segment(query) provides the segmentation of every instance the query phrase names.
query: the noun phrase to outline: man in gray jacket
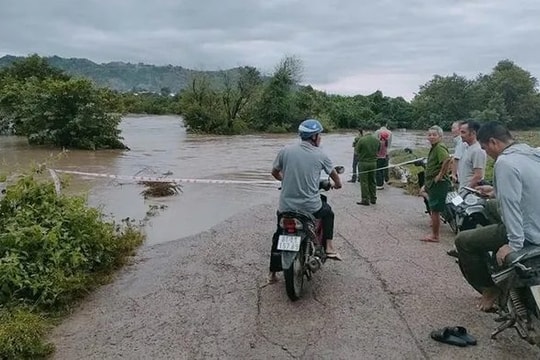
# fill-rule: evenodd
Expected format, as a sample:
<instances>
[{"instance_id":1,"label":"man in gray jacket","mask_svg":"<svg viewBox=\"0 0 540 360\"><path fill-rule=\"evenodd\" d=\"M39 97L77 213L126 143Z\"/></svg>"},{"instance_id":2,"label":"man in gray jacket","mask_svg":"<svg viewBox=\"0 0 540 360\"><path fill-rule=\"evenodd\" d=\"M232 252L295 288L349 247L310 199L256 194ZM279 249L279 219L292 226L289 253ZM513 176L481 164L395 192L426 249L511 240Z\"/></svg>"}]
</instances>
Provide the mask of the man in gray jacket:
<instances>
[{"instance_id":1,"label":"man in gray jacket","mask_svg":"<svg viewBox=\"0 0 540 360\"><path fill-rule=\"evenodd\" d=\"M479 306L480 310L487 311L491 310L500 292L493 283L483 259L486 252L491 251L496 251L497 262L502 265L507 255L512 252L521 250L525 245L540 245L540 193L537 182L540 177L540 151L525 144L516 143L507 129L497 122L489 122L481 127L477 135L478 141L489 156L496 160L494 168L494 187L488 186L480 186L476 188L488 196L497 199L502 219L502 223L487 226L462 232L457 236L455 241L459 259L460 267L466 280L476 289L482 291L482 298Z\"/></svg>"}]
</instances>

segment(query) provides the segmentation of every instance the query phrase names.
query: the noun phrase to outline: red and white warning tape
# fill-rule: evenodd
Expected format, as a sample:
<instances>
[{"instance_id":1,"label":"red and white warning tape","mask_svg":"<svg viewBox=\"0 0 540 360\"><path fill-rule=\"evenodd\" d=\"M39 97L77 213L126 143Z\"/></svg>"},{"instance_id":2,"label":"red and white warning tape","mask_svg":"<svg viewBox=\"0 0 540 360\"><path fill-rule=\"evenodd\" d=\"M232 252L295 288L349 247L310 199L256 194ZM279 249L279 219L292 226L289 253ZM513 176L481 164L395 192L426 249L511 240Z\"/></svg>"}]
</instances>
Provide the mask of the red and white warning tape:
<instances>
[{"instance_id":1,"label":"red and white warning tape","mask_svg":"<svg viewBox=\"0 0 540 360\"><path fill-rule=\"evenodd\" d=\"M94 173L68 170L50 169L52 172L86 176L93 177L97 177L121 180L134 181L160 182L169 183L186 183L209 184L279 184L279 181L269 180L227 180L205 179L193 179L173 178L161 177L139 176L128 176L98 173Z\"/></svg>"},{"instance_id":2,"label":"red and white warning tape","mask_svg":"<svg viewBox=\"0 0 540 360\"><path fill-rule=\"evenodd\" d=\"M254 185L261 184L269 184L273 185L280 184L280 182L275 180L229 180L207 179L197 179L175 178L160 177L140 176L130 176L99 173L95 173L69 170L49 169L54 180L56 173L63 173L84 176L105 178L129 181L154 182L175 183L215 184L250 184ZM390 165L382 169L395 167L413 163L424 158L420 158L396 164ZM367 171L359 172L360 174L377 170L371 170Z\"/></svg>"}]
</instances>

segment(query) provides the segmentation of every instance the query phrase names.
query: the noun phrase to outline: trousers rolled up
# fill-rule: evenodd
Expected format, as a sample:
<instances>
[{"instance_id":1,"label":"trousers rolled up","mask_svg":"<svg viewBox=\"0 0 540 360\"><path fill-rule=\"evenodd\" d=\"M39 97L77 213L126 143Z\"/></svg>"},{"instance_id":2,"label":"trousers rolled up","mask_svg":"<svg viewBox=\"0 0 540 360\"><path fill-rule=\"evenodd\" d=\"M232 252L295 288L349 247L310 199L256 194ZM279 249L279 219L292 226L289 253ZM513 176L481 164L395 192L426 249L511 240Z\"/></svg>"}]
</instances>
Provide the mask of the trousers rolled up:
<instances>
[{"instance_id":1,"label":"trousers rolled up","mask_svg":"<svg viewBox=\"0 0 540 360\"><path fill-rule=\"evenodd\" d=\"M363 202L376 202L376 182L375 175L377 167L376 161L371 162L359 162L358 168L361 191L361 197Z\"/></svg>"}]
</instances>

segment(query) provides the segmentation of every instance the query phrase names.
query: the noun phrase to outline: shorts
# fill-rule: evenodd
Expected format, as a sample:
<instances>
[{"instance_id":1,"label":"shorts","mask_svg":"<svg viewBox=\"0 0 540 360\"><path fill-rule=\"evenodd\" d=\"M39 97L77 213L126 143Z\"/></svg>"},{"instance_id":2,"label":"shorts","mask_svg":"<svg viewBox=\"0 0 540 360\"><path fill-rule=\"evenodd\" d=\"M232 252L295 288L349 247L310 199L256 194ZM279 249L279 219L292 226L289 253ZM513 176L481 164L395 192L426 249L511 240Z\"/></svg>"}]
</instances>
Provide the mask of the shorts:
<instances>
[{"instance_id":1,"label":"shorts","mask_svg":"<svg viewBox=\"0 0 540 360\"><path fill-rule=\"evenodd\" d=\"M436 212L440 212L444 211L446 204L446 197L448 192L450 188L450 183L446 180L444 180L433 184L427 189L428 197L428 203L431 210Z\"/></svg>"}]
</instances>

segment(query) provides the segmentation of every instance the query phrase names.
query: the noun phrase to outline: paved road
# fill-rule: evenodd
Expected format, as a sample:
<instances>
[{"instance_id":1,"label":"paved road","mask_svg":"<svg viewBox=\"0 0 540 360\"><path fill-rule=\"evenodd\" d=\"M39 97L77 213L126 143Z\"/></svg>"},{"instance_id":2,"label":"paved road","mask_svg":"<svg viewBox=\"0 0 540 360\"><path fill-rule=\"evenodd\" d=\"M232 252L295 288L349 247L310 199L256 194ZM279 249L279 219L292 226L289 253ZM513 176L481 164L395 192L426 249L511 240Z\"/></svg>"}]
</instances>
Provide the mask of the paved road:
<instances>
[{"instance_id":1,"label":"paved road","mask_svg":"<svg viewBox=\"0 0 540 360\"><path fill-rule=\"evenodd\" d=\"M418 240L428 229L428 221L419 198L403 195L400 189L386 189L380 192L377 206L362 207L355 204L359 190L352 184L346 184L345 188L328 194L336 213L336 243L346 261L340 262L329 261L308 286L302 299L293 303L286 296L283 281L273 285L265 285L270 239L274 226L275 203L256 207L198 235L140 250L134 264L121 271L115 281L92 294L65 322L56 328L51 337L57 348L56 359L405 359L539 359L540 352L519 339L512 330L503 333L497 341L489 340L489 334L494 325L491 315L478 312L475 307L478 296L462 279L456 264L444 252L452 246L452 234L445 228L445 240L438 244L424 243ZM428 337L432 329L450 325L463 325L480 340L478 346L460 348L438 343Z\"/></svg>"}]
</instances>

